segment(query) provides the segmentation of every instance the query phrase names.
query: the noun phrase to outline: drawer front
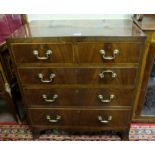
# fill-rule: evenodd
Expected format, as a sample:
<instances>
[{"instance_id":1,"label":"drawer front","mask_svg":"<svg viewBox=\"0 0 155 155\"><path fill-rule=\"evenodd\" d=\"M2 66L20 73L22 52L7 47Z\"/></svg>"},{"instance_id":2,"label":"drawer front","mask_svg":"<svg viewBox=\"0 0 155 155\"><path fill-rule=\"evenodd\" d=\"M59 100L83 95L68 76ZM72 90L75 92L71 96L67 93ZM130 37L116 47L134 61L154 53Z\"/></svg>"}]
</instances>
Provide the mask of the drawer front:
<instances>
[{"instance_id":1,"label":"drawer front","mask_svg":"<svg viewBox=\"0 0 155 155\"><path fill-rule=\"evenodd\" d=\"M128 68L129 69L121 68L117 69L113 68L109 69L95 68L49 68L30 68L28 69L19 69L19 72L21 80L23 84L47 84L51 85L58 84L83 84L87 85L94 84L101 84L99 85L106 84L115 84L126 85L126 84L130 85L134 85L135 83L136 76L137 72L137 69L133 68L134 69Z\"/></svg>"},{"instance_id":2,"label":"drawer front","mask_svg":"<svg viewBox=\"0 0 155 155\"><path fill-rule=\"evenodd\" d=\"M103 110L89 110L67 109L60 110L58 109L29 109L29 114L33 125L43 125L62 126L73 126L71 125L78 126L89 126L108 127L120 127L127 126L129 119L130 110L109 110L111 109Z\"/></svg>"},{"instance_id":3,"label":"drawer front","mask_svg":"<svg viewBox=\"0 0 155 155\"><path fill-rule=\"evenodd\" d=\"M82 88L57 88L53 89L24 89L25 103L26 101L27 106L47 106L51 107L56 106L130 106L132 103L132 90L120 89L100 89L92 88L94 89Z\"/></svg>"},{"instance_id":4,"label":"drawer front","mask_svg":"<svg viewBox=\"0 0 155 155\"><path fill-rule=\"evenodd\" d=\"M141 50L141 44L135 43L79 43L78 46L78 62L81 63L119 63L135 63L139 62Z\"/></svg>"},{"instance_id":5,"label":"drawer front","mask_svg":"<svg viewBox=\"0 0 155 155\"><path fill-rule=\"evenodd\" d=\"M11 46L13 54L17 63L72 63L73 61L73 53L72 44L67 43L65 44L14 44Z\"/></svg>"},{"instance_id":6,"label":"drawer front","mask_svg":"<svg viewBox=\"0 0 155 155\"><path fill-rule=\"evenodd\" d=\"M108 69L96 68L88 68L86 69L78 69L77 76L77 80L79 84L98 84L100 85L105 84L109 84L128 85L134 85L135 83L136 76L137 72L137 69L133 68L128 69L124 68L118 68L120 69L112 68Z\"/></svg>"},{"instance_id":7,"label":"drawer front","mask_svg":"<svg viewBox=\"0 0 155 155\"><path fill-rule=\"evenodd\" d=\"M76 70L72 69L56 68L41 68L35 69L37 68L32 68L30 69L18 69L19 73L22 84L40 84L44 85L46 84L50 85L61 84L71 84L76 83Z\"/></svg>"}]
</instances>

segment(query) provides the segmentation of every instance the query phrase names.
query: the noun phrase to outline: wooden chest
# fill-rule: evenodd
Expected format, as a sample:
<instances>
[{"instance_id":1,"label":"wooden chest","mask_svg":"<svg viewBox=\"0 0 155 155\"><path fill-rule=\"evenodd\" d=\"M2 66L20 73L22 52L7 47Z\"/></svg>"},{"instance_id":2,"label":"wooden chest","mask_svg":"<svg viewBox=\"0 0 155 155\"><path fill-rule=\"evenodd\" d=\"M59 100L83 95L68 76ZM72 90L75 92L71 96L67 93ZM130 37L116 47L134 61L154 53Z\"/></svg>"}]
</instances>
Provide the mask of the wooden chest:
<instances>
[{"instance_id":1,"label":"wooden chest","mask_svg":"<svg viewBox=\"0 0 155 155\"><path fill-rule=\"evenodd\" d=\"M145 39L144 33L129 20L98 20L94 21L88 20L90 21L34 21L22 27L17 31L8 39L8 43L18 81L25 104L26 111L28 116L29 124L32 128L34 136L39 134L40 130L53 129L83 131L92 131L113 130L122 133L122 138L127 139L130 125L132 109L139 86L139 79L141 71L141 66L143 58L143 46Z\"/></svg>"}]
</instances>

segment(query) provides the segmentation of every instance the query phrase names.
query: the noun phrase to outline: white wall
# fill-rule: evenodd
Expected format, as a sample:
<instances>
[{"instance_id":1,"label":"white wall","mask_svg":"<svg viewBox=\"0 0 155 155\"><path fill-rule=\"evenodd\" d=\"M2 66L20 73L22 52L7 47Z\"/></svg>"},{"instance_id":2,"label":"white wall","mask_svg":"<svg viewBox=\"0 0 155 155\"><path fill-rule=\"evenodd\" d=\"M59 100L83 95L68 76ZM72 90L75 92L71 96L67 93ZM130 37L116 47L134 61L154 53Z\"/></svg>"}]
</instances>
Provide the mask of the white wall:
<instances>
[{"instance_id":1,"label":"white wall","mask_svg":"<svg viewBox=\"0 0 155 155\"><path fill-rule=\"evenodd\" d=\"M84 15L80 14L76 15L77 14L54 14L56 15L52 14L28 14L28 21L35 20L56 20L75 19L79 20L77 19L130 19L132 15L133 14L82 14Z\"/></svg>"}]
</instances>

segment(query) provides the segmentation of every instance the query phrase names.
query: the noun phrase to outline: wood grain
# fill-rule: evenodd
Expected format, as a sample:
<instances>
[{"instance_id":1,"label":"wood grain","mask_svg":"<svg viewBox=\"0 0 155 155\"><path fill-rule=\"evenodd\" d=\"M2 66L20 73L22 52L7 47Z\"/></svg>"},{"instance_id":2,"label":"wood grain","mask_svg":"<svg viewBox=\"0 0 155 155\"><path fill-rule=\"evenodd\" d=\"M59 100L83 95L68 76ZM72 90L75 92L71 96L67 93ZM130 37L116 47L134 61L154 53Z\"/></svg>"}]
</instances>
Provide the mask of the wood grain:
<instances>
[{"instance_id":1,"label":"wood grain","mask_svg":"<svg viewBox=\"0 0 155 155\"><path fill-rule=\"evenodd\" d=\"M135 85L135 81L137 72L137 69L125 69L119 68L121 69L110 68L110 71L115 73L117 74L116 78L114 78L112 77L112 73L104 73L104 78L100 78L99 74L103 72L103 71L107 71L109 69L99 68L54 68L33 68L29 69L25 68L27 69L19 69L19 73L21 81L23 85L28 84L32 85L39 84L44 84L46 83L42 83L38 76L39 73L42 73L44 77L44 80L48 80L51 78L49 78L51 74L55 74L56 76L50 84L49 82L49 85L62 84L86 84L84 85L91 84L99 84L97 85L105 84L109 84L128 85Z\"/></svg>"},{"instance_id":2,"label":"wood grain","mask_svg":"<svg viewBox=\"0 0 155 155\"><path fill-rule=\"evenodd\" d=\"M25 102L29 108L34 106L37 107L37 106L50 107L57 106L57 107L61 106L65 107L74 106L92 106L90 107L97 106L101 107L106 106L131 106L133 97L132 92L132 90L120 89L110 89L84 88L55 88L51 89L24 89ZM58 94L58 98L52 103L46 102L42 97L43 94L46 94L48 99L52 99L54 94ZM101 102L101 101L98 97L98 95L103 95L103 99L106 100L110 99L110 95L113 94L115 95L115 98L110 101L112 102L107 103Z\"/></svg>"},{"instance_id":3,"label":"wood grain","mask_svg":"<svg viewBox=\"0 0 155 155\"><path fill-rule=\"evenodd\" d=\"M25 25L11 35L7 42L10 48L10 52L13 62L21 92L24 100L30 126L32 127L33 135L39 135L40 131L48 129L59 129L83 131L93 131L112 130L122 132L122 138L126 141L129 131L129 124L131 120L131 110L135 101L135 93L136 95L140 84L139 80L141 71L141 64L143 56L143 46L146 36L131 20L113 20L71 21L35 21ZM39 56L44 56L45 52L49 49L53 50L53 55L46 61L37 60L31 52L36 49L39 51ZM119 50L119 55L113 60L104 60L99 51L102 49L106 51L106 56L112 56L115 49ZM42 83L38 77L38 73L43 73L43 80L49 80L50 73L54 73L56 76L52 82L48 84ZM53 103L49 104L42 99L42 94L45 93L50 100L54 94L58 94L59 98ZM114 94L115 98L107 105L102 103L98 98L98 94L103 95L103 99L108 99L110 94ZM46 114L52 117L50 118L54 120L56 115L61 115L62 118L58 124L49 123L46 118ZM99 114L106 120L108 116L112 116L112 120L106 125L98 121ZM118 76L112 79L112 73L104 73L104 78L100 78L99 74L109 70L113 72Z\"/></svg>"},{"instance_id":4,"label":"wood grain","mask_svg":"<svg viewBox=\"0 0 155 155\"><path fill-rule=\"evenodd\" d=\"M92 42L88 43L78 43L77 55L78 59L77 57L79 63L135 63L139 62L140 55L141 51L141 44L129 43L122 43L124 42L115 43L105 42L101 43L97 42L96 43ZM101 54L99 52L100 50L104 50L106 54L105 57L112 56L115 49L119 50L119 54L115 56L115 59L111 60L105 60Z\"/></svg>"},{"instance_id":5,"label":"wood grain","mask_svg":"<svg viewBox=\"0 0 155 155\"><path fill-rule=\"evenodd\" d=\"M67 43L65 44L58 43L54 44L50 43L52 44L13 44L12 47L12 51L16 61L18 61L15 63L60 63L58 62L65 63L73 63L73 49L72 44ZM39 54L37 54L41 57L45 57L46 55L47 50L51 50L52 52L52 53L49 57L49 59L45 60L38 60L34 54L33 53L34 50L37 50Z\"/></svg>"},{"instance_id":6,"label":"wood grain","mask_svg":"<svg viewBox=\"0 0 155 155\"><path fill-rule=\"evenodd\" d=\"M129 110L116 110L108 109L102 110L98 109L94 110L83 109L77 110L79 109L62 109L64 110L56 109L30 109L29 112L32 122L32 124L37 125L42 125L63 126L96 126L101 127L105 126L112 127L120 127L125 126L128 124L129 118ZM61 117L60 121L57 122L59 123L51 123L46 120L46 116L49 115L54 119L57 116L55 115L60 115ZM112 116L112 120L108 123L106 124L102 123L98 120L98 116L102 116L103 118L103 119L107 120L108 116Z\"/></svg>"}]
</instances>

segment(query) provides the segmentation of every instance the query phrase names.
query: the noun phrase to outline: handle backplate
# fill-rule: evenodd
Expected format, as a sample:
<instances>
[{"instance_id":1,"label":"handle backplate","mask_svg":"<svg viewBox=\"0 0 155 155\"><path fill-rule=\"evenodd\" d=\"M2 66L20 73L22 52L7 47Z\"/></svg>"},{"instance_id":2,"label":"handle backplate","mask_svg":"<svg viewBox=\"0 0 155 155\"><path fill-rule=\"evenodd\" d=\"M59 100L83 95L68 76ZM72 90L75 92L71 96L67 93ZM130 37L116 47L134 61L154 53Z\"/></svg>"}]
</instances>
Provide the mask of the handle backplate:
<instances>
[{"instance_id":1,"label":"handle backplate","mask_svg":"<svg viewBox=\"0 0 155 155\"><path fill-rule=\"evenodd\" d=\"M46 120L48 120L48 122L52 123L56 123L60 121L61 120L61 116L60 115L56 115L54 120L50 115L46 115Z\"/></svg>"},{"instance_id":2,"label":"handle backplate","mask_svg":"<svg viewBox=\"0 0 155 155\"><path fill-rule=\"evenodd\" d=\"M45 102L50 102L51 103L55 102L58 97L58 95L56 94L53 95L52 99L49 99L45 93L44 95L43 93L42 98Z\"/></svg>"},{"instance_id":3,"label":"handle backplate","mask_svg":"<svg viewBox=\"0 0 155 155\"><path fill-rule=\"evenodd\" d=\"M106 51L102 49L98 52L101 54L103 59L106 60L114 60L119 53L119 51L120 50L116 49L113 51L113 55L111 56L106 56Z\"/></svg>"},{"instance_id":4,"label":"handle backplate","mask_svg":"<svg viewBox=\"0 0 155 155\"><path fill-rule=\"evenodd\" d=\"M38 50L34 50L33 53L34 56L39 60L45 60L49 59L50 55L52 55L52 51L51 50L47 50L45 53L45 56L44 57L40 57L39 54Z\"/></svg>"},{"instance_id":5,"label":"handle backplate","mask_svg":"<svg viewBox=\"0 0 155 155\"><path fill-rule=\"evenodd\" d=\"M98 118L99 122L103 124L107 124L112 120L112 116L108 116L108 118L107 119L103 119L101 115L99 115Z\"/></svg>"},{"instance_id":6,"label":"handle backplate","mask_svg":"<svg viewBox=\"0 0 155 155\"><path fill-rule=\"evenodd\" d=\"M110 73L112 78L116 78L117 76L117 75L114 71L110 70L104 70L106 71L102 71L100 74L99 72L99 76L101 79L105 78L105 74Z\"/></svg>"},{"instance_id":7,"label":"handle backplate","mask_svg":"<svg viewBox=\"0 0 155 155\"><path fill-rule=\"evenodd\" d=\"M103 95L99 94L98 97L99 100L103 103L110 103L115 97L115 95L113 94L110 95L109 99L104 99Z\"/></svg>"},{"instance_id":8,"label":"handle backplate","mask_svg":"<svg viewBox=\"0 0 155 155\"><path fill-rule=\"evenodd\" d=\"M49 79L50 80L46 80L45 81L44 76L41 72L40 74L39 72L38 77L42 83L49 83L53 82L53 79L57 76L53 73L51 73Z\"/></svg>"}]
</instances>

